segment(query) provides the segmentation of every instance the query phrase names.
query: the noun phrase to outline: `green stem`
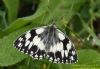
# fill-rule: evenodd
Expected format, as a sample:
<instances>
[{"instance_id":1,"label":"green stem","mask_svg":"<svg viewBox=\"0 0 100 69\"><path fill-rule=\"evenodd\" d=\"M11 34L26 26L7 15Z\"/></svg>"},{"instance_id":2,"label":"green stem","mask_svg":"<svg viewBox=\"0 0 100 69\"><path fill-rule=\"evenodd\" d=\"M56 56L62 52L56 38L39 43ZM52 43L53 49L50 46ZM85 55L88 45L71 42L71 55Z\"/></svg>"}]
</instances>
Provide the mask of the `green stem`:
<instances>
[{"instance_id":1,"label":"green stem","mask_svg":"<svg viewBox=\"0 0 100 69\"><path fill-rule=\"evenodd\" d=\"M47 68L48 69L49 69L52 63L50 62Z\"/></svg>"}]
</instances>

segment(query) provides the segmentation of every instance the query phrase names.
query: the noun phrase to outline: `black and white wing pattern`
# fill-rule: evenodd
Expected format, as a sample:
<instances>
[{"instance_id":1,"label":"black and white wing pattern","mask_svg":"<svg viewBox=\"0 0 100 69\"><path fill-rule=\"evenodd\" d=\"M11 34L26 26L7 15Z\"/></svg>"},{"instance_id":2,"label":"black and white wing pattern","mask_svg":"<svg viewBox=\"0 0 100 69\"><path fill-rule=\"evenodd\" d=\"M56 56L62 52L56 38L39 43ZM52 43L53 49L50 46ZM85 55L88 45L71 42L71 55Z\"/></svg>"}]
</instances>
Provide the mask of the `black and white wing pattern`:
<instances>
[{"instance_id":1,"label":"black and white wing pattern","mask_svg":"<svg viewBox=\"0 0 100 69\"><path fill-rule=\"evenodd\" d=\"M40 28L33 29L29 31L28 31L21 36L15 41L14 46L20 51L26 54L29 54L32 58L36 59L40 59L44 58L45 54L46 54L45 49L45 45L43 43L41 38L39 38L39 34L40 34L45 30L46 26L41 27L43 28L40 27Z\"/></svg>"},{"instance_id":2,"label":"black and white wing pattern","mask_svg":"<svg viewBox=\"0 0 100 69\"><path fill-rule=\"evenodd\" d=\"M28 54L35 59L41 59L45 57L50 61L54 63L76 63L77 59L77 55L74 45L68 37L58 29L57 29L55 25L48 25L50 26L45 26L34 29L31 30L27 32L21 36L15 41L14 45L18 50L27 54Z\"/></svg>"},{"instance_id":3,"label":"black and white wing pattern","mask_svg":"<svg viewBox=\"0 0 100 69\"><path fill-rule=\"evenodd\" d=\"M48 59L52 62L55 63L66 63L67 65L67 63L71 64L72 63L76 63L77 61L77 55L74 45L68 37L63 34L65 33L63 33L58 29L57 28L55 35L57 36L58 40L58 41L54 43L54 45L50 47L50 50L47 54Z\"/></svg>"}]
</instances>

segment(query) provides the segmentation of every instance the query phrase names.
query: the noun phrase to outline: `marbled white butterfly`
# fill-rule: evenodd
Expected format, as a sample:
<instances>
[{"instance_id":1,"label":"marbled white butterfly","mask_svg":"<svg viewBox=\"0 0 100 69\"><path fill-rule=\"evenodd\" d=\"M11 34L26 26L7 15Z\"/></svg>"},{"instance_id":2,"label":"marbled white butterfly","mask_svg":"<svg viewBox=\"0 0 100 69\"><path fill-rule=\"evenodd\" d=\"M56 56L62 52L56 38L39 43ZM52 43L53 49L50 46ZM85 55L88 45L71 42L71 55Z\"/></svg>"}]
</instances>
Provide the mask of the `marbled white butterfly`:
<instances>
[{"instance_id":1,"label":"marbled white butterfly","mask_svg":"<svg viewBox=\"0 0 100 69\"><path fill-rule=\"evenodd\" d=\"M25 33L21 36L15 41L14 45L17 49L26 54L29 54L32 58L37 59L42 59L46 57L48 60L54 63L76 63L77 59L77 54L74 46L70 39L54 25L50 25L48 26L44 26L30 30Z\"/></svg>"}]
</instances>

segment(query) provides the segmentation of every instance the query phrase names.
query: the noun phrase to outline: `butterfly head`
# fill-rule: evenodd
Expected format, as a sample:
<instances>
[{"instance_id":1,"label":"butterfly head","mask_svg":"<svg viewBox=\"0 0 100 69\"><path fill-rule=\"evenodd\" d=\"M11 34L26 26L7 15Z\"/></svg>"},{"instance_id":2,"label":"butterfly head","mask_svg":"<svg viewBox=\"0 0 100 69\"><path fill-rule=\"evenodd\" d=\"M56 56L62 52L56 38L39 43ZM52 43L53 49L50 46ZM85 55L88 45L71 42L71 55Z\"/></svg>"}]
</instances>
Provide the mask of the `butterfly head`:
<instances>
[{"instance_id":1,"label":"butterfly head","mask_svg":"<svg viewBox=\"0 0 100 69\"><path fill-rule=\"evenodd\" d=\"M56 25L53 24L49 26L50 31L52 32L56 30Z\"/></svg>"}]
</instances>

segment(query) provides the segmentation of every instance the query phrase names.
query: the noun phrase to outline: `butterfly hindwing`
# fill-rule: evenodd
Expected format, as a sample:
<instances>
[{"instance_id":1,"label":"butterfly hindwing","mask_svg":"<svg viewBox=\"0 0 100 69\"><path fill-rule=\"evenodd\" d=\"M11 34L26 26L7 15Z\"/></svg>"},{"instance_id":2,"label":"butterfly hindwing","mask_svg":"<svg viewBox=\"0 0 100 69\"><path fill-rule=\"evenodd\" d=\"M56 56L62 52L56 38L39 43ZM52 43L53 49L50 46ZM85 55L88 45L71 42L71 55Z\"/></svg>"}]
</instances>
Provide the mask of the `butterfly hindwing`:
<instances>
[{"instance_id":1,"label":"butterfly hindwing","mask_svg":"<svg viewBox=\"0 0 100 69\"><path fill-rule=\"evenodd\" d=\"M45 46L42 41L40 37L39 38L39 34L41 34L45 29L44 25L41 29L41 27L39 28L33 29L29 31L28 31L21 36L15 41L14 46L20 51L26 54L28 54L35 59L42 59L45 55L45 48L44 50Z\"/></svg>"},{"instance_id":2,"label":"butterfly hindwing","mask_svg":"<svg viewBox=\"0 0 100 69\"><path fill-rule=\"evenodd\" d=\"M47 57L51 62L56 63L75 63L77 60L77 56L76 51L73 44L69 39L68 37L63 34L60 30L57 30L56 34L57 32L56 36L58 36L59 40L60 41L55 44L54 45L54 46L50 48L50 52L47 53Z\"/></svg>"}]
</instances>

